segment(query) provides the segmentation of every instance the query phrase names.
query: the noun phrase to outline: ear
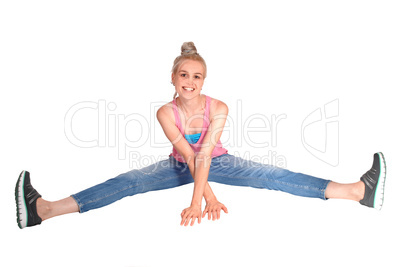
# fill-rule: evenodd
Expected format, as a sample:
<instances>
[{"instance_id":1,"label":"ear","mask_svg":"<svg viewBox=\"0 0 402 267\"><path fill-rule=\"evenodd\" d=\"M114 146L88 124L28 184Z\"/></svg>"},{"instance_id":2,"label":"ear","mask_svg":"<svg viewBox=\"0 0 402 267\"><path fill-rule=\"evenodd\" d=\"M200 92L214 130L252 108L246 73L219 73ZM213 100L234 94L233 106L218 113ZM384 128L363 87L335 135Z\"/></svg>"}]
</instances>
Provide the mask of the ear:
<instances>
[{"instance_id":1,"label":"ear","mask_svg":"<svg viewBox=\"0 0 402 267\"><path fill-rule=\"evenodd\" d=\"M172 73L171 76L171 82L174 86L174 73Z\"/></svg>"}]
</instances>

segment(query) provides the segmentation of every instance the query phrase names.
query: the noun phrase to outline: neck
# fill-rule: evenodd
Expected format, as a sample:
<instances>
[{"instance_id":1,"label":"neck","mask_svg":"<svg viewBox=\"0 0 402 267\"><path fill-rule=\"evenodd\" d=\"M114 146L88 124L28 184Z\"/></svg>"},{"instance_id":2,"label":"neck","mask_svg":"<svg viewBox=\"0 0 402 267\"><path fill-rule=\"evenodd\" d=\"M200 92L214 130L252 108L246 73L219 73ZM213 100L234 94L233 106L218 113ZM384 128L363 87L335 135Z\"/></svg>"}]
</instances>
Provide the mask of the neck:
<instances>
[{"instance_id":1,"label":"neck","mask_svg":"<svg viewBox=\"0 0 402 267\"><path fill-rule=\"evenodd\" d=\"M195 113L196 112L203 108L204 108L203 97L204 96L200 95L191 99L184 99L179 96L178 98L179 102L179 104L183 110L184 111L189 114Z\"/></svg>"}]
</instances>

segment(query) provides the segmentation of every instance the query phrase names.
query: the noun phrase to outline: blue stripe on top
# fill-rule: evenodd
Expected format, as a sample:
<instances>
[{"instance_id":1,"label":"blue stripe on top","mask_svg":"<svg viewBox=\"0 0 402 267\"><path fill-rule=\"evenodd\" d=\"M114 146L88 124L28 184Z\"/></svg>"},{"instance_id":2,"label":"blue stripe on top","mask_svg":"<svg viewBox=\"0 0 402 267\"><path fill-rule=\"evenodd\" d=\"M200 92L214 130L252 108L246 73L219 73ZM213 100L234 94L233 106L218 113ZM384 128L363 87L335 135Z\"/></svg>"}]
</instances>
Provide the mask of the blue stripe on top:
<instances>
[{"instance_id":1,"label":"blue stripe on top","mask_svg":"<svg viewBox=\"0 0 402 267\"><path fill-rule=\"evenodd\" d=\"M201 133L196 133L198 134L193 134L189 135L185 134L184 136L186 140L187 140L189 144L193 144L197 143L201 135Z\"/></svg>"}]
</instances>

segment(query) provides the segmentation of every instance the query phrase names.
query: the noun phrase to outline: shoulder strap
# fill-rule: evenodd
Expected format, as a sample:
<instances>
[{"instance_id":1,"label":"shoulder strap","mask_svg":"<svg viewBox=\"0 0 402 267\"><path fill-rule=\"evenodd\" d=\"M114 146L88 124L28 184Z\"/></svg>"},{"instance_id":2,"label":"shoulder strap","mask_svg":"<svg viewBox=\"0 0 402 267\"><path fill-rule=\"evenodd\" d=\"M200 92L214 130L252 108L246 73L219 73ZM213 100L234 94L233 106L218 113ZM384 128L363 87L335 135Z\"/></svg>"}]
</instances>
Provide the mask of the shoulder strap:
<instances>
[{"instance_id":1,"label":"shoulder strap","mask_svg":"<svg viewBox=\"0 0 402 267\"><path fill-rule=\"evenodd\" d=\"M211 98L209 96L205 96L206 98L205 115L204 113L205 117L205 119L208 123L209 122L210 106Z\"/></svg>"}]
</instances>

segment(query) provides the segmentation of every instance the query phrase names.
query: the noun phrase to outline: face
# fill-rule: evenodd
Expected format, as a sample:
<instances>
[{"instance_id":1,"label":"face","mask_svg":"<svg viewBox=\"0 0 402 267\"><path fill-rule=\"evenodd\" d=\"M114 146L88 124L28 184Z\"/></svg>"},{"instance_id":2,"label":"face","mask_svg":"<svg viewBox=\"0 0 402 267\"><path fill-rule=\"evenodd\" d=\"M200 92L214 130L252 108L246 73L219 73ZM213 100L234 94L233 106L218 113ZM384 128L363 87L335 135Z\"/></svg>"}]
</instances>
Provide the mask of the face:
<instances>
[{"instance_id":1,"label":"face","mask_svg":"<svg viewBox=\"0 0 402 267\"><path fill-rule=\"evenodd\" d=\"M190 99L196 96L199 96L204 82L204 75L205 71L204 68L200 62L193 60L185 60L178 69L176 73L172 75L172 81L179 96L185 98Z\"/></svg>"}]
</instances>

